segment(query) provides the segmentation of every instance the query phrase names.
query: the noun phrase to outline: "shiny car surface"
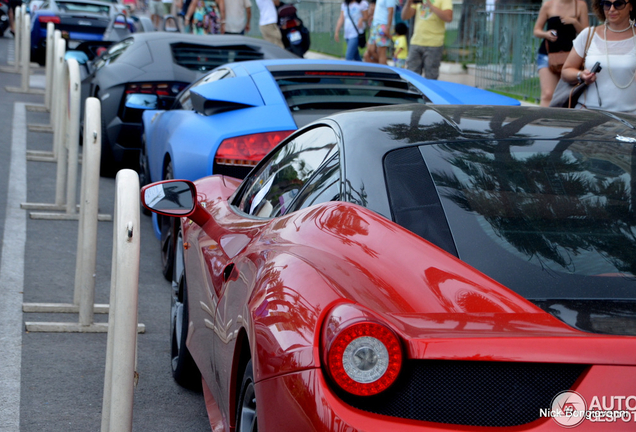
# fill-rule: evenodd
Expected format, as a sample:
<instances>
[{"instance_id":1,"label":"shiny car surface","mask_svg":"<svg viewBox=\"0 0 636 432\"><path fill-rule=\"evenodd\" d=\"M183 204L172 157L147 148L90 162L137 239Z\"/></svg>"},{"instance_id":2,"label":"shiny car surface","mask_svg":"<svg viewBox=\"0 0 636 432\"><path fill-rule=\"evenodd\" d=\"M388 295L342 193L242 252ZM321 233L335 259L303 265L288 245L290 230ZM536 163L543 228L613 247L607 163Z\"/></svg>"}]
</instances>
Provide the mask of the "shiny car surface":
<instances>
[{"instance_id":1,"label":"shiny car surface","mask_svg":"<svg viewBox=\"0 0 636 432\"><path fill-rule=\"evenodd\" d=\"M37 10L31 18L31 60L43 65L46 57L46 39L47 25L50 21L55 24L55 29L61 31L63 38L67 40L67 49L74 49L81 43L87 41L101 41L112 16L116 13L115 5L109 1L86 0L46 0Z\"/></svg>"},{"instance_id":2,"label":"shiny car surface","mask_svg":"<svg viewBox=\"0 0 636 432\"><path fill-rule=\"evenodd\" d=\"M141 116L144 110L155 108L160 104L169 104L180 91L207 72L225 63L268 58L297 58L293 54L264 40L238 35L216 35L204 36L174 32L145 32L136 33L109 47L107 51L87 64L82 86L82 98L92 96L100 98L103 128L102 139L102 174L112 174L122 167L137 168L141 143Z\"/></svg>"},{"instance_id":3,"label":"shiny car surface","mask_svg":"<svg viewBox=\"0 0 636 432\"><path fill-rule=\"evenodd\" d=\"M317 121L292 134L263 159L243 181L216 174L194 182L175 180L151 184L142 189L142 202L158 214L182 217L173 279L172 330L171 340L173 376L184 385L196 385L201 377L212 429L220 430L334 431L390 431L492 430L547 431L578 424L577 430L633 430L636 414L636 221L634 210L636 117L602 112L525 107L450 106L414 104L346 111ZM608 426L608 412L625 411ZM574 406L569 396L577 394L586 406Z\"/></svg>"}]
</instances>

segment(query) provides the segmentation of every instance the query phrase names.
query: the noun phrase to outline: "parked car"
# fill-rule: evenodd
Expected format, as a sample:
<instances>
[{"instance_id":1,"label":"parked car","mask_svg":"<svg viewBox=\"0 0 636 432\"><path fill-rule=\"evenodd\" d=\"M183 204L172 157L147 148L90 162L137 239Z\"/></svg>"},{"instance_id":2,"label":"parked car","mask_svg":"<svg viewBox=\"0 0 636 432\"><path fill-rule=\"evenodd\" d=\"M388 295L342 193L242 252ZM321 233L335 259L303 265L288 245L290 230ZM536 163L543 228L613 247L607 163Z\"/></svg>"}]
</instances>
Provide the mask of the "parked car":
<instances>
[{"instance_id":1,"label":"parked car","mask_svg":"<svg viewBox=\"0 0 636 432\"><path fill-rule=\"evenodd\" d=\"M141 144L141 116L144 110L171 104L177 94L189 84L216 67L229 62L273 58L298 58L286 50L263 40L237 35L220 35L204 36L174 32L146 32L135 34L110 46L106 52L86 64L82 86L82 100L91 95L100 99L103 125L101 166L102 174L112 175L119 169L125 167L137 169ZM151 98L155 104L147 103Z\"/></svg>"},{"instance_id":2,"label":"parked car","mask_svg":"<svg viewBox=\"0 0 636 432\"><path fill-rule=\"evenodd\" d=\"M531 107L455 106L408 104L341 112L317 121L292 134L263 159L243 181L218 174L195 181L170 180L145 186L141 191L143 205L162 215L181 218L173 283L171 348L173 375L180 384L195 385L202 380L210 421L219 430L336 431L385 431L494 430L562 430L554 423L566 419L544 413L564 411L557 397L562 391L575 391L589 403L603 395L631 395L636 385L636 228L634 206L636 120L634 116L595 111ZM630 422L615 421L611 430L632 430L635 411L630 408Z\"/></svg>"},{"instance_id":3,"label":"parked car","mask_svg":"<svg viewBox=\"0 0 636 432\"><path fill-rule=\"evenodd\" d=\"M44 66L46 57L46 43L47 23L54 22L56 30L61 30L63 38L67 40L67 49L75 49L82 41L101 41L111 18L118 12L113 3L105 1L89 0L45 0L32 16L31 33L31 60Z\"/></svg>"},{"instance_id":4,"label":"parked car","mask_svg":"<svg viewBox=\"0 0 636 432\"><path fill-rule=\"evenodd\" d=\"M413 103L519 105L517 100L483 90L455 83L427 80L418 75L404 69L355 62L295 59L291 60L264 60L223 65L194 83L180 94L170 110L148 110L143 115L143 132L140 171L141 184L172 178L193 180L212 174L226 174L240 179L279 142L293 131L321 117L339 111L370 106ZM170 219L155 220L161 243L164 276L171 278L172 270L175 225ZM136 95L129 98L128 103L141 107L154 105L157 97L150 95Z\"/></svg>"}]
</instances>

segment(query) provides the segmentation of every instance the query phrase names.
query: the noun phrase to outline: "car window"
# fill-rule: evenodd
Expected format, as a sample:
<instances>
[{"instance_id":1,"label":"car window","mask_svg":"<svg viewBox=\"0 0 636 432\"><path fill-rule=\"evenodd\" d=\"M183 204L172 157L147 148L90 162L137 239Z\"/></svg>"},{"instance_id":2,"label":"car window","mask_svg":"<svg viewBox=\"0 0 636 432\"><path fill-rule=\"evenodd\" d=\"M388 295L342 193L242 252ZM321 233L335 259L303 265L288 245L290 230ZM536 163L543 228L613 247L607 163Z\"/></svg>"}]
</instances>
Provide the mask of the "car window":
<instances>
[{"instance_id":1,"label":"car window","mask_svg":"<svg viewBox=\"0 0 636 432\"><path fill-rule=\"evenodd\" d=\"M277 149L252 173L247 177L234 202L238 209L252 216L269 218L285 213L302 189L326 162L330 161L332 156L337 150L337 136L331 128L324 126L320 126L306 131Z\"/></svg>"},{"instance_id":2,"label":"car window","mask_svg":"<svg viewBox=\"0 0 636 432\"><path fill-rule=\"evenodd\" d=\"M316 173L304 186L297 196L295 201L286 212L281 212L281 214L291 212L324 202L335 201L340 199L341 174L340 165L339 152L336 152Z\"/></svg>"},{"instance_id":3,"label":"car window","mask_svg":"<svg viewBox=\"0 0 636 432\"><path fill-rule=\"evenodd\" d=\"M99 70L104 66L115 61L122 54L131 46L135 43L133 38L128 38L121 41L110 46L107 51L98 58L95 63L95 70Z\"/></svg>"},{"instance_id":4,"label":"car window","mask_svg":"<svg viewBox=\"0 0 636 432\"><path fill-rule=\"evenodd\" d=\"M220 70L215 70L196 81L186 89L178 96L173 109L193 110L190 96L190 91L197 86L222 79L234 76L233 72L229 69L218 69Z\"/></svg>"},{"instance_id":5,"label":"car window","mask_svg":"<svg viewBox=\"0 0 636 432\"><path fill-rule=\"evenodd\" d=\"M93 3L77 2L67 1L69 2L62 2L58 1L57 5L60 11L69 12L82 12L97 13L107 15L110 13L110 6L105 4L103 5Z\"/></svg>"}]
</instances>

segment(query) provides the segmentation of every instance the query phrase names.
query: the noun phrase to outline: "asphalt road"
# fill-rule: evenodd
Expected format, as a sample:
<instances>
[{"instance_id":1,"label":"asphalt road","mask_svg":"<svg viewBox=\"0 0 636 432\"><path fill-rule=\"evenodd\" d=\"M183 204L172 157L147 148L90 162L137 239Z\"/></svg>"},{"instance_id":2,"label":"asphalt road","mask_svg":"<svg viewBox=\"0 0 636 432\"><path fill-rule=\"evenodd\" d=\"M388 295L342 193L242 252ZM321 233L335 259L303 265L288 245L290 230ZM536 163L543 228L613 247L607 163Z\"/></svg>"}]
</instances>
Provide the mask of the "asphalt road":
<instances>
[{"instance_id":1,"label":"asphalt road","mask_svg":"<svg viewBox=\"0 0 636 432\"><path fill-rule=\"evenodd\" d=\"M0 432L96 431L100 429L107 334L83 333L42 333L25 331L24 322L78 322L78 314L56 314L22 313L22 303L72 303L73 297L78 221L33 220L20 206L20 202L39 203L54 203L56 164L25 160L25 150L52 150L53 134L28 131L27 124L49 124L49 114L27 110L28 105L44 104L44 95L7 92L6 86L20 87L20 74L0 72L0 239L0 397ZM138 336L138 366L139 380L134 397L133 431L210 431L202 394L183 389L173 382L170 369L169 328L170 286L160 273L159 244L152 231L150 217L141 215L141 258L139 282L139 322L145 324L146 333ZM95 303L108 303L110 282L113 222L99 222L98 234ZM115 179L101 178L99 201L100 213L113 214ZM0 41L0 66L6 66L13 57L13 39L8 31ZM95 322L107 321L106 315L95 315ZM33 78L34 86L43 81L41 76ZM44 68L34 70L34 74L44 74Z\"/></svg>"}]
</instances>

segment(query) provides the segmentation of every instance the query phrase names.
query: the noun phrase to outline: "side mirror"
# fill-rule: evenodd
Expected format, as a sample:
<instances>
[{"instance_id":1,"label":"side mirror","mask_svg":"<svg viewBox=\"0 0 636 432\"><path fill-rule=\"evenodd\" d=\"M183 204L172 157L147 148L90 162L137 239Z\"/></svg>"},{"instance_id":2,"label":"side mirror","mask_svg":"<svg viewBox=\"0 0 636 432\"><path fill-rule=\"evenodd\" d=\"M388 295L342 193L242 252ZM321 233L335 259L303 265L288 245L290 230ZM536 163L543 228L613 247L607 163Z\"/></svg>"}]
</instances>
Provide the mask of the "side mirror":
<instances>
[{"instance_id":1,"label":"side mirror","mask_svg":"<svg viewBox=\"0 0 636 432\"><path fill-rule=\"evenodd\" d=\"M160 215L176 217L188 217L202 227L210 218L210 214L198 203L196 187L193 183L187 180L165 180L167 181L158 182L145 186L141 190L141 203L149 210Z\"/></svg>"}]
</instances>

